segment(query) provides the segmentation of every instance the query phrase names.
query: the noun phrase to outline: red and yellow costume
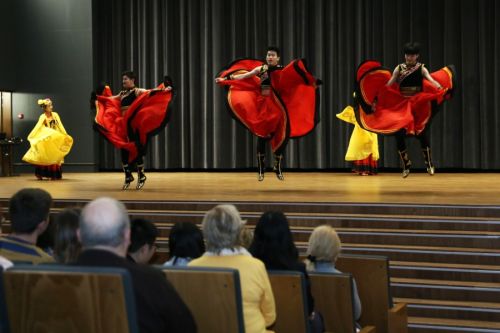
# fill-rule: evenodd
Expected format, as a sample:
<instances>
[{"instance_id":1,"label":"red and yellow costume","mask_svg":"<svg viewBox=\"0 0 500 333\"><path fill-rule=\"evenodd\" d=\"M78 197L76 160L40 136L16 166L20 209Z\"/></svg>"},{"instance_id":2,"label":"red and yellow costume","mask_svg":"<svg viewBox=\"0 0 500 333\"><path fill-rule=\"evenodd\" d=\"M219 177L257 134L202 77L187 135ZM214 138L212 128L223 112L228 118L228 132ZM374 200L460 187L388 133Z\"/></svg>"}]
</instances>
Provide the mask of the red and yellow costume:
<instances>
[{"instance_id":1,"label":"red and yellow costume","mask_svg":"<svg viewBox=\"0 0 500 333\"><path fill-rule=\"evenodd\" d=\"M303 60L295 60L285 67L277 66L271 67L258 60L248 59L242 59L232 63L217 76L227 78L227 79L218 83L227 87L227 101L234 117L239 121L253 134L262 139L270 140L271 146L274 153L282 152L289 138L294 138L306 135L311 132L319 121L318 108L319 110L319 97L317 89L317 81L308 70ZM263 69L259 75L240 80L232 80L230 75L248 73L261 65Z\"/></svg>"},{"instance_id":2,"label":"red and yellow costume","mask_svg":"<svg viewBox=\"0 0 500 333\"><path fill-rule=\"evenodd\" d=\"M445 100L450 98L453 90L453 78L454 74L452 66L448 66L430 74L443 88L439 90L427 80L421 79L420 86L405 86L405 80L411 80L411 75L419 75L418 71L425 65L419 64L413 68L411 73L407 74L395 84L391 86L385 86L393 74L387 69L382 67L378 61L366 61L359 66L357 73L357 88L356 95L359 106L356 110L356 117L359 125L369 131L380 134L393 134L404 129L407 135L418 135L424 130L432 116L433 106L442 104Z\"/></svg>"},{"instance_id":3,"label":"red and yellow costume","mask_svg":"<svg viewBox=\"0 0 500 333\"><path fill-rule=\"evenodd\" d=\"M95 128L109 141L117 148L124 150L128 152L128 163L134 163L145 154L149 138L155 135L164 128L170 119L170 107L173 94L171 90L164 90L164 85L162 82L156 89L150 90L142 90L130 100L131 104L124 104L125 98L119 95L113 96L110 89L107 85L100 95L99 93L95 102L96 106Z\"/></svg>"}]
</instances>

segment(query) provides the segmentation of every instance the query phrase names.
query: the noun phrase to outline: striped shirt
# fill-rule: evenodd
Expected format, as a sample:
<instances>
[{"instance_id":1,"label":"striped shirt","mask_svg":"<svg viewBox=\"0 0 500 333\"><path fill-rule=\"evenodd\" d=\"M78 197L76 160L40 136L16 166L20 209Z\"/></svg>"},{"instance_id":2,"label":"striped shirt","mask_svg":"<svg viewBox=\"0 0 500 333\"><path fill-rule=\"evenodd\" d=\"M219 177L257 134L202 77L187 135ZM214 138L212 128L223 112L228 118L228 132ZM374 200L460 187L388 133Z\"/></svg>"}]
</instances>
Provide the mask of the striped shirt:
<instances>
[{"instance_id":1,"label":"striped shirt","mask_svg":"<svg viewBox=\"0 0 500 333\"><path fill-rule=\"evenodd\" d=\"M4 237L0 237L0 255L8 259L13 262L23 262L36 264L50 262L54 262L53 258L41 249L34 245L30 244L30 243L12 236L6 236Z\"/></svg>"}]
</instances>

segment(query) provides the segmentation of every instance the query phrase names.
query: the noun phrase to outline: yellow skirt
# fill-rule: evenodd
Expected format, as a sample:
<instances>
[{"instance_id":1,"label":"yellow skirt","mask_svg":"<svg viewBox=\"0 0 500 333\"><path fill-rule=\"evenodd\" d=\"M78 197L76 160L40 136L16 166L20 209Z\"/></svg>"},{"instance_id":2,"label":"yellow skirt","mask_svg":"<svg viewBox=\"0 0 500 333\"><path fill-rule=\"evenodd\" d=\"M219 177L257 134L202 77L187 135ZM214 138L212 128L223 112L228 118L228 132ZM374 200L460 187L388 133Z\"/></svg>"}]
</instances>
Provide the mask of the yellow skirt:
<instances>
[{"instance_id":1,"label":"yellow skirt","mask_svg":"<svg viewBox=\"0 0 500 333\"><path fill-rule=\"evenodd\" d=\"M22 159L25 162L37 165L52 165L56 164L60 165L64 162L64 158L70 151L73 144L73 138L68 135L47 127L42 127L38 133L30 140L31 147Z\"/></svg>"},{"instance_id":2,"label":"yellow skirt","mask_svg":"<svg viewBox=\"0 0 500 333\"><path fill-rule=\"evenodd\" d=\"M354 125L354 129L351 136L345 159L347 161L356 161L365 159L372 155L373 160L379 160L378 139L376 133L369 132L360 127L357 122L355 117L354 110L351 106L347 106L342 112L336 115L339 119Z\"/></svg>"}]
</instances>

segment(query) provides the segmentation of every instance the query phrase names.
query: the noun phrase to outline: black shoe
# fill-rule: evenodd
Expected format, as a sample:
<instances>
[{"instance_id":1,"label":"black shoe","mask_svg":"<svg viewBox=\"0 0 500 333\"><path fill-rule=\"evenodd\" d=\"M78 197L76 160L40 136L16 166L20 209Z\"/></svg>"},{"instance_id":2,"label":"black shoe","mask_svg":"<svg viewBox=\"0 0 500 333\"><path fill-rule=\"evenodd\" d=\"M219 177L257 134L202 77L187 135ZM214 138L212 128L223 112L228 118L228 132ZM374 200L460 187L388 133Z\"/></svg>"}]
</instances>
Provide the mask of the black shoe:
<instances>
[{"instance_id":1,"label":"black shoe","mask_svg":"<svg viewBox=\"0 0 500 333\"><path fill-rule=\"evenodd\" d=\"M402 177L405 178L407 178L410 173L411 161L406 150L402 151L398 151L403 169L402 173Z\"/></svg>"},{"instance_id":2,"label":"black shoe","mask_svg":"<svg viewBox=\"0 0 500 333\"><path fill-rule=\"evenodd\" d=\"M264 180L265 168L265 155L260 153L257 153L258 169L258 181L262 181Z\"/></svg>"},{"instance_id":3,"label":"black shoe","mask_svg":"<svg viewBox=\"0 0 500 333\"><path fill-rule=\"evenodd\" d=\"M428 174L432 176L435 172L435 168L432 162L431 152L430 147L426 147L426 148L422 150L424 158L424 160Z\"/></svg>"},{"instance_id":4,"label":"black shoe","mask_svg":"<svg viewBox=\"0 0 500 333\"><path fill-rule=\"evenodd\" d=\"M134 179L134 178L132 174L128 174L128 175L126 174L124 183L122 189L124 190L128 189L132 181L133 183Z\"/></svg>"},{"instance_id":5,"label":"black shoe","mask_svg":"<svg viewBox=\"0 0 500 333\"><path fill-rule=\"evenodd\" d=\"M275 163L273 169L273 170L276 174L277 178L282 181L284 180L284 177L282 171L282 167L283 155L275 155Z\"/></svg>"},{"instance_id":6,"label":"black shoe","mask_svg":"<svg viewBox=\"0 0 500 333\"><path fill-rule=\"evenodd\" d=\"M144 173L140 172L139 174L138 172L138 181L136 187L137 191L138 190L142 189L146 182L147 178Z\"/></svg>"}]
</instances>

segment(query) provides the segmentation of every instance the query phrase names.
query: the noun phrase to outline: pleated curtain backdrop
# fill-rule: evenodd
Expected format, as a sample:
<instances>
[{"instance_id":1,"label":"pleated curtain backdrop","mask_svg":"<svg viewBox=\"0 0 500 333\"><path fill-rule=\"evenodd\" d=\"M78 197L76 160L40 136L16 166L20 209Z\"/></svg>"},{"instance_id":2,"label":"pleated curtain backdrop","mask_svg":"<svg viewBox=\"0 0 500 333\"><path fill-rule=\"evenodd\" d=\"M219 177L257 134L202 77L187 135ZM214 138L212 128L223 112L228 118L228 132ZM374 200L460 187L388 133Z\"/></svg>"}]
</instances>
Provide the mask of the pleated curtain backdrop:
<instances>
[{"instance_id":1,"label":"pleated curtain backdrop","mask_svg":"<svg viewBox=\"0 0 500 333\"><path fill-rule=\"evenodd\" d=\"M336 119L335 115L351 102L355 71L359 63L366 59L376 59L392 70L403 58L402 46L409 41L418 41L422 45L421 60L432 71L453 63L458 72L457 89L454 97L434 119L431 132L431 140L434 159L438 168L490 170L500 169L500 97L500 1L489 0L172 0L93 0L94 77L96 85L102 81L110 83L115 92L120 91L122 70L132 69L139 75L138 86L148 88L156 87L166 73L172 77L177 91L171 120L166 129L153 139L149 147L146 163L148 169L239 169L255 166L256 139L227 113L223 90L213 82L220 68L237 58L244 57L264 58L267 45L278 45L282 51L281 60L284 65L296 58L306 58L311 71L322 80L320 117L321 121L311 134L297 140L291 140L285 154L286 168L325 169L348 168L344 156L353 127ZM399 168L394 138L379 136L381 154L380 167ZM120 168L119 155L111 145L100 139L99 165L101 169ZM424 167L417 140L409 139L410 152L416 166Z\"/></svg>"}]
</instances>

